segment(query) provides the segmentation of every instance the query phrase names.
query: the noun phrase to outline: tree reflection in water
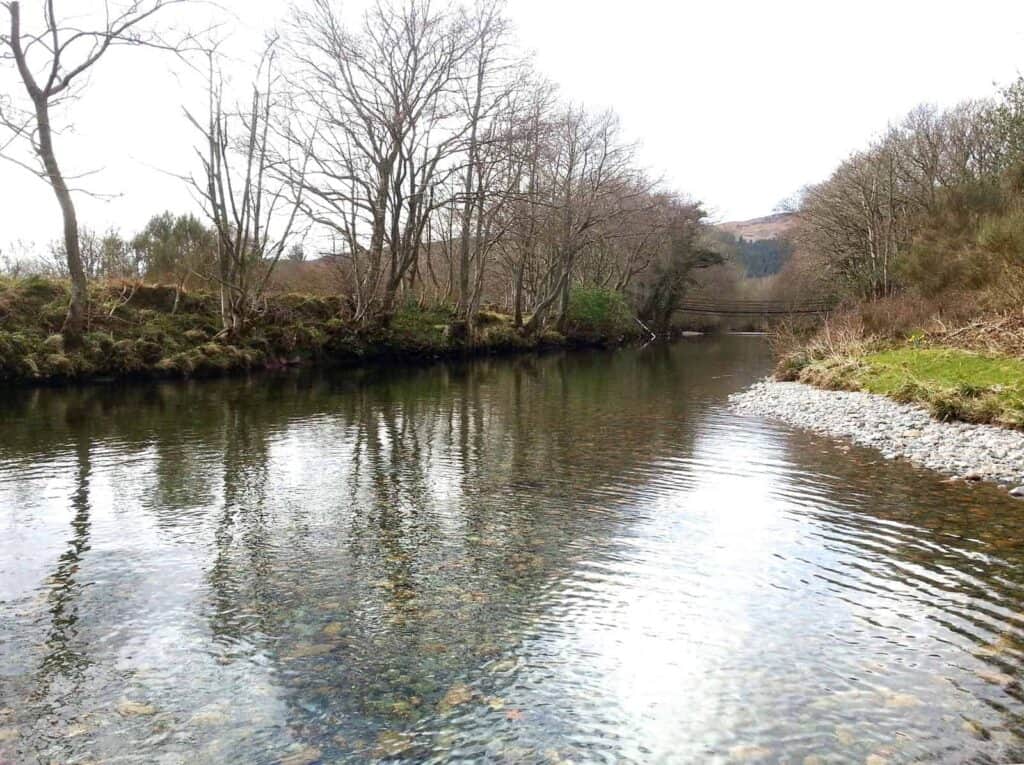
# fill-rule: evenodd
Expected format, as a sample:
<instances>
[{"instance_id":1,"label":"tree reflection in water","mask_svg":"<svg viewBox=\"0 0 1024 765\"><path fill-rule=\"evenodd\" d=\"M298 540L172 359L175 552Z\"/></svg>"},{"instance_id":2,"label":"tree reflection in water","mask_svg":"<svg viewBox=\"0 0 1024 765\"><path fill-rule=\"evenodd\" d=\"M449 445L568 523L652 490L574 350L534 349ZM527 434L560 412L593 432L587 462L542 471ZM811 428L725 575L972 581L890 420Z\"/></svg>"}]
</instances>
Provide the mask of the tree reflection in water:
<instances>
[{"instance_id":1,"label":"tree reflection in water","mask_svg":"<svg viewBox=\"0 0 1024 765\"><path fill-rule=\"evenodd\" d=\"M0 756L77 759L185 757L201 762L398 759L633 760L823 753L934 758L1013 754L1022 709L1016 677L1021 635L1021 528L998 493L942 484L926 473L727 412L726 396L767 371L768 351L758 338L731 338L615 352L526 357L400 370L383 368L202 383L14 393L0 413L0 519L19 533L21 552L0 548L0 573L9 577L0 611L8 641L0 643L0 687L16 737L0 743ZM70 488L61 501L47 486L57 477ZM47 510L63 500L67 514Z\"/></svg>"}]
</instances>

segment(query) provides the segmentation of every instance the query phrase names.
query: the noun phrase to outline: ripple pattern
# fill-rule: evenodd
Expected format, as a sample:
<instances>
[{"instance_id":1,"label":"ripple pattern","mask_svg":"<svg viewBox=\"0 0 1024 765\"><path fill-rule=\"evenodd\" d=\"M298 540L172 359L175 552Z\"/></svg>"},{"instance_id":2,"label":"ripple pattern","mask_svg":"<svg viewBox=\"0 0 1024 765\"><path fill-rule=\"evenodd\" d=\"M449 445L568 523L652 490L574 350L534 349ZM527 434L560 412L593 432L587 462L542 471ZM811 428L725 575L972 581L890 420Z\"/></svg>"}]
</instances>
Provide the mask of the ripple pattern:
<instances>
[{"instance_id":1,"label":"ripple pattern","mask_svg":"<svg viewBox=\"0 0 1024 765\"><path fill-rule=\"evenodd\" d=\"M284 374L241 381L15 393L0 406L0 762L254 763L441 762L1003 762L1024 759L1024 518L999 490L945 482L935 474L728 409L728 396L765 373L771 359L761 338L730 337L639 349L445 365L415 370L371 369L327 375Z\"/></svg>"}]
</instances>

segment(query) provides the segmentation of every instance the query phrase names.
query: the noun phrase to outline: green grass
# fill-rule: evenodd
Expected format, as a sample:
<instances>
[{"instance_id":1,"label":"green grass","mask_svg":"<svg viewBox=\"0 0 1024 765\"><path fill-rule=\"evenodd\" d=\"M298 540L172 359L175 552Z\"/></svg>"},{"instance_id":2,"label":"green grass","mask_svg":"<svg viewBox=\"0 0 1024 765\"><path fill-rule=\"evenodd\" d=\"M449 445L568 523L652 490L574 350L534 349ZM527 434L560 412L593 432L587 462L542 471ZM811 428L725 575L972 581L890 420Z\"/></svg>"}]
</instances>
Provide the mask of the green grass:
<instances>
[{"instance_id":1,"label":"green grass","mask_svg":"<svg viewBox=\"0 0 1024 765\"><path fill-rule=\"evenodd\" d=\"M993 356L952 349L901 347L852 357L836 357L814 361L801 368L796 379L825 388L859 390L888 396L901 401L925 404L938 419L994 424L1024 429L1024 359Z\"/></svg>"},{"instance_id":2,"label":"green grass","mask_svg":"<svg viewBox=\"0 0 1024 765\"><path fill-rule=\"evenodd\" d=\"M864 359L870 370L863 381L865 390L893 396L908 380L920 384L951 389L972 387L981 390L1000 390L1009 395L1015 393L1019 396L1024 390L1024 360L1002 357L991 357L960 350L901 348L867 355Z\"/></svg>"}]
</instances>

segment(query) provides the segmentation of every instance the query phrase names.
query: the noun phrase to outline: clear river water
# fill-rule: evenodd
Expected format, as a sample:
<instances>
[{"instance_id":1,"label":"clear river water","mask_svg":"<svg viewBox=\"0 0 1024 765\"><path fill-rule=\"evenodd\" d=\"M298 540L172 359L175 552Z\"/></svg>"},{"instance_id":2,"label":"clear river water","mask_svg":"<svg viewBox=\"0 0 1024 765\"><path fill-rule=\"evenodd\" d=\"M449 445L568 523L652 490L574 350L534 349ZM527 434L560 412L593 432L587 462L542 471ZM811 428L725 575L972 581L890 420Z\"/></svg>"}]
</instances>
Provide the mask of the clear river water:
<instances>
[{"instance_id":1,"label":"clear river water","mask_svg":"<svg viewBox=\"0 0 1024 765\"><path fill-rule=\"evenodd\" d=\"M730 411L726 397L767 373L772 359L762 337L735 336L621 350L482 360L424 367L271 374L227 381L4 391L0 405L0 763L266 763L401 762L616 763L765 762L812 763L997 762L1024 760L1024 695L1018 682L1024 651L1024 508L996 488L957 483L864 450Z\"/></svg>"}]
</instances>

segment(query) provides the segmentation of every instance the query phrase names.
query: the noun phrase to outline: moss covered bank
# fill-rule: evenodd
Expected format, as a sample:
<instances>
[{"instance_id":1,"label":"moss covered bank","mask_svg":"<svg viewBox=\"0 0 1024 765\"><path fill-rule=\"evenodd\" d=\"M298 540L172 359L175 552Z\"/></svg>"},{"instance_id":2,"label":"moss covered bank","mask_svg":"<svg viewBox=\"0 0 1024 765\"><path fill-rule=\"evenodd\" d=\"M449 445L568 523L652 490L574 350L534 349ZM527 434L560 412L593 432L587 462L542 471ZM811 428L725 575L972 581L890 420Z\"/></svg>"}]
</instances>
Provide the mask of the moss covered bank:
<instances>
[{"instance_id":1,"label":"moss covered bank","mask_svg":"<svg viewBox=\"0 0 1024 765\"><path fill-rule=\"evenodd\" d=\"M11 384L51 383L128 378L206 377L296 365L342 366L372 360L418 361L448 356L518 352L551 348L618 344L636 337L635 323L621 310L593 315L592 301L582 300L570 312L566 336L550 331L528 338L514 328L508 316L484 310L478 315L473 339L460 338L453 311L445 307L401 306L387 321L371 326L357 326L339 317L345 314L342 299L291 294L268 297L245 336L230 341L220 337L218 296L201 292L183 293L177 301L175 288L158 285L124 284L95 285L92 289L88 330L81 342L70 348L60 333L68 300L67 286L59 281L32 277L24 280L0 280L0 382Z\"/></svg>"}]
</instances>

